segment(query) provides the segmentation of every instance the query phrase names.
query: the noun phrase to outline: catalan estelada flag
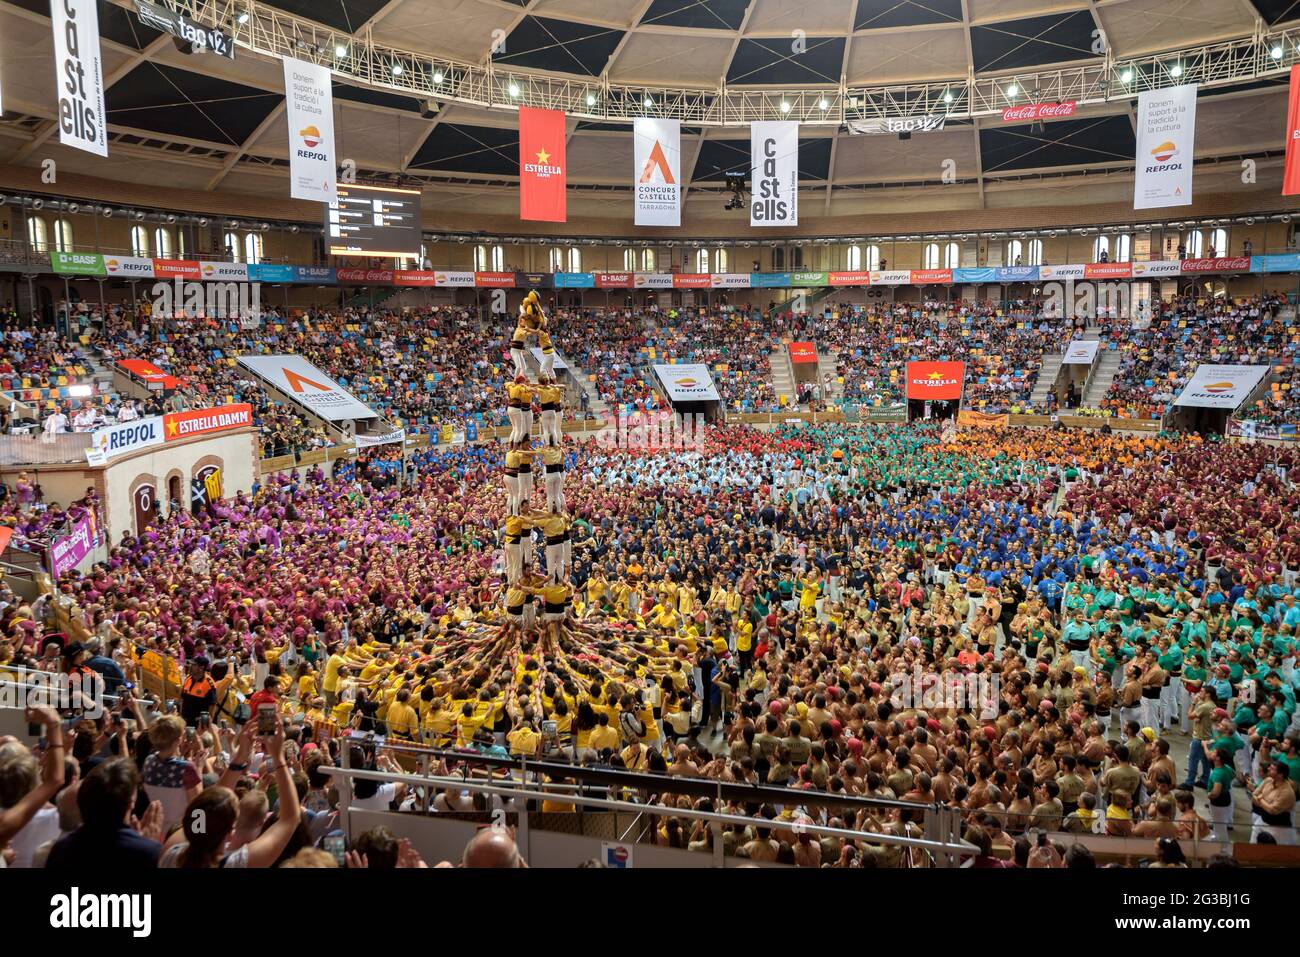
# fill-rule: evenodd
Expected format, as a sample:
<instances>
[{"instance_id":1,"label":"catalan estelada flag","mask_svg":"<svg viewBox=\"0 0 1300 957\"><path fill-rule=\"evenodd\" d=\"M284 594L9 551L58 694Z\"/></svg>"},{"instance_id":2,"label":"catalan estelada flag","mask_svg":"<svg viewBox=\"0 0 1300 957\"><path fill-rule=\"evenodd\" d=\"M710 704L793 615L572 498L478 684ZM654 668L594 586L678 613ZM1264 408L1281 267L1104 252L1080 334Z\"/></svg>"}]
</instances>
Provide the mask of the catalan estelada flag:
<instances>
[{"instance_id":1,"label":"catalan estelada flag","mask_svg":"<svg viewBox=\"0 0 1300 957\"><path fill-rule=\"evenodd\" d=\"M563 112L522 106L519 111L520 137L520 219L562 223L567 221L566 190L567 171L566 152L566 118Z\"/></svg>"}]
</instances>

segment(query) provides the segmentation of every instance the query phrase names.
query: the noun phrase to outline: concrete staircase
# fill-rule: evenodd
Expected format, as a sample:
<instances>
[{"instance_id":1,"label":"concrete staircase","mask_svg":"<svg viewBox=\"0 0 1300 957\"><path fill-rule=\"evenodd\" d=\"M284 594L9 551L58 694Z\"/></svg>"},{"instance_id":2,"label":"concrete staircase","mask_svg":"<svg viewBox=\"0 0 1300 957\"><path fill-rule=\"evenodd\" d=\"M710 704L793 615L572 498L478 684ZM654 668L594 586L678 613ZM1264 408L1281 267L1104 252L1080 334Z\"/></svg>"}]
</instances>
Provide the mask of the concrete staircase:
<instances>
[{"instance_id":1,"label":"concrete staircase","mask_svg":"<svg viewBox=\"0 0 1300 957\"><path fill-rule=\"evenodd\" d=\"M823 401L829 402L840 397L843 392L843 385L838 381L837 358L833 355L826 355L818 352L818 366L819 382L826 393L822 397Z\"/></svg>"},{"instance_id":2,"label":"concrete staircase","mask_svg":"<svg viewBox=\"0 0 1300 957\"><path fill-rule=\"evenodd\" d=\"M105 394L113 391L114 375L113 371L102 363L99 355L90 349L84 349L86 358L84 364L88 370L94 383L97 394Z\"/></svg>"},{"instance_id":3,"label":"concrete staircase","mask_svg":"<svg viewBox=\"0 0 1300 957\"><path fill-rule=\"evenodd\" d=\"M1037 408L1046 404L1048 396L1052 391L1059 373L1064 356L1061 352L1053 354L1045 354L1042 359L1042 364L1030 398L1031 404Z\"/></svg>"},{"instance_id":4,"label":"concrete staircase","mask_svg":"<svg viewBox=\"0 0 1300 957\"><path fill-rule=\"evenodd\" d=\"M778 397L784 395L789 403L793 403L796 392L793 371L787 346L783 343L777 343L770 354L769 358L773 388Z\"/></svg>"},{"instance_id":5,"label":"concrete staircase","mask_svg":"<svg viewBox=\"0 0 1300 957\"><path fill-rule=\"evenodd\" d=\"M1107 393L1118 372L1121 360L1121 355L1119 351L1101 350L1098 355L1096 362L1096 367L1092 374L1092 378L1081 401L1082 406L1088 408L1097 408Z\"/></svg>"}]
</instances>

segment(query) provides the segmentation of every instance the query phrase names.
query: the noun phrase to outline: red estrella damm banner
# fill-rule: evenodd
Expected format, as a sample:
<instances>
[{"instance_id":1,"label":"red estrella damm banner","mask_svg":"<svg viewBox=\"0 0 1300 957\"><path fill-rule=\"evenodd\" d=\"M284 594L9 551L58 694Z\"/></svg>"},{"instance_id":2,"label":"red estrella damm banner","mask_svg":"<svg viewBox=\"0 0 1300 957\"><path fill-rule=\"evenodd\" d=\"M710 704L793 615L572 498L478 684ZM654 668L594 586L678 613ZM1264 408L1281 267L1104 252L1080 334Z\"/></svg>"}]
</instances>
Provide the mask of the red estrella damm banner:
<instances>
[{"instance_id":1,"label":"red estrella damm banner","mask_svg":"<svg viewBox=\"0 0 1300 957\"><path fill-rule=\"evenodd\" d=\"M964 375L964 363L959 361L953 362L920 361L907 363L907 398L915 400L956 400L961 398Z\"/></svg>"},{"instance_id":2,"label":"red estrella damm banner","mask_svg":"<svg viewBox=\"0 0 1300 957\"><path fill-rule=\"evenodd\" d=\"M204 409L168 414L164 417L165 440L169 442L227 430L250 427L254 424L251 405L240 403Z\"/></svg>"},{"instance_id":3,"label":"red estrella damm banner","mask_svg":"<svg viewBox=\"0 0 1300 957\"><path fill-rule=\"evenodd\" d=\"M1132 264L1128 262L1118 262L1116 263L1102 263L1086 264L1084 279L1107 279L1132 278Z\"/></svg>"},{"instance_id":4,"label":"red estrella damm banner","mask_svg":"<svg viewBox=\"0 0 1300 957\"><path fill-rule=\"evenodd\" d=\"M815 344L811 342L791 342L789 345L789 354L791 362L797 364L812 363L816 363L818 360Z\"/></svg>"},{"instance_id":5,"label":"red estrella damm banner","mask_svg":"<svg viewBox=\"0 0 1300 957\"><path fill-rule=\"evenodd\" d=\"M562 223L567 221L566 194L566 118L563 112L521 106L519 113L520 135L520 219Z\"/></svg>"}]
</instances>

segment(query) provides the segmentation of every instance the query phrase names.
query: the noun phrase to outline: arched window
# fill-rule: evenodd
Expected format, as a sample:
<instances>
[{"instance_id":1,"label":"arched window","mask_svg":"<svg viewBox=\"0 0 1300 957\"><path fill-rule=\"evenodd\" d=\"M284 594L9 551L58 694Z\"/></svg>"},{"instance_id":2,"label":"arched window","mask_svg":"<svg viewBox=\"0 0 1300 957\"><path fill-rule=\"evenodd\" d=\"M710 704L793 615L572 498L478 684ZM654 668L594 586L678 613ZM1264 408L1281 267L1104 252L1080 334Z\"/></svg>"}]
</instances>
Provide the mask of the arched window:
<instances>
[{"instance_id":1,"label":"arched window","mask_svg":"<svg viewBox=\"0 0 1300 957\"><path fill-rule=\"evenodd\" d=\"M725 249L718 249L715 253L715 272L724 273L728 271L729 261L728 251Z\"/></svg>"},{"instance_id":2,"label":"arched window","mask_svg":"<svg viewBox=\"0 0 1300 957\"><path fill-rule=\"evenodd\" d=\"M240 262L242 254L242 247L239 236L233 232L226 232L224 238L225 254L234 262Z\"/></svg>"},{"instance_id":3,"label":"arched window","mask_svg":"<svg viewBox=\"0 0 1300 957\"><path fill-rule=\"evenodd\" d=\"M861 248L855 245L847 247L846 260L846 269L849 271L857 271L861 270L862 253Z\"/></svg>"},{"instance_id":4,"label":"arched window","mask_svg":"<svg viewBox=\"0 0 1300 957\"><path fill-rule=\"evenodd\" d=\"M635 271L636 267L636 258L635 251L631 249L624 250L623 261L623 271L630 272Z\"/></svg>"},{"instance_id":5,"label":"arched window","mask_svg":"<svg viewBox=\"0 0 1300 957\"><path fill-rule=\"evenodd\" d=\"M1227 255L1228 245L1228 240L1227 231L1221 228L1217 228L1209 232L1208 237L1208 244L1205 250L1205 256L1209 258L1223 257Z\"/></svg>"},{"instance_id":6,"label":"arched window","mask_svg":"<svg viewBox=\"0 0 1300 957\"><path fill-rule=\"evenodd\" d=\"M647 248L642 251L642 272L654 272L656 268L657 260L656 250L652 248Z\"/></svg>"},{"instance_id":7,"label":"arched window","mask_svg":"<svg viewBox=\"0 0 1300 957\"><path fill-rule=\"evenodd\" d=\"M66 219L60 218L54 222L54 239L55 249L60 252L71 252L73 247L72 228L70 221Z\"/></svg>"},{"instance_id":8,"label":"arched window","mask_svg":"<svg viewBox=\"0 0 1300 957\"><path fill-rule=\"evenodd\" d=\"M1007 255L1006 262L1008 266L1025 265L1041 265L1043 255L1043 244L1041 240L1036 239L1025 242L1018 239L1009 241L1007 248Z\"/></svg>"},{"instance_id":9,"label":"arched window","mask_svg":"<svg viewBox=\"0 0 1300 957\"><path fill-rule=\"evenodd\" d=\"M48 236L46 223L41 217L29 216L27 222L29 243L32 249L38 251L46 251L48 247Z\"/></svg>"},{"instance_id":10,"label":"arched window","mask_svg":"<svg viewBox=\"0 0 1300 957\"><path fill-rule=\"evenodd\" d=\"M167 259L172 258L173 252L173 247L170 231L164 227L155 228L154 237L154 247L159 258Z\"/></svg>"},{"instance_id":11,"label":"arched window","mask_svg":"<svg viewBox=\"0 0 1300 957\"><path fill-rule=\"evenodd\" d=\"M146 257L150 255L149 250L149 239L147 230L144 226L136 224L132 226L130 230L130 242L132 255L136 257Z\"/></svg>"},{"instance_id":12,"label":"arched window","mask_svg":"<svg viewBox=\"0 0 1300 957\"><path fill-rule=\"evenodd\" d=\"M866 263L864 268L869 271L875 271L880 269L881 253L880 247L875 245L867 246L866 255Z\"/></svg>"},{"instance_id":13,"label":"arched window","mask_svg":"<svg viewBox=\"0 0 1300 957\"><path fill-rule=\"evenodd\" d=\"M1186 258L1202 258L1204 251L1204 234L1199 230L1192 230L1185 236Z\"/></svg>"},{"instance_id":14,"label":"arched window","mask_svg":"<svg viewBox=\"0 0 1300 957\"><path fill-rule=\"evenodd\" d=\"M503 271L504 256L502 247L498 245L490 248L483 245L477 245L474 252L474 270L478 272Z\"/></svg>"},{"instance_id":15,"label":"arched window","mask_svg":"<svg viewBox=\"0 0 1300 957\"><path fill-rule=\"evenodd\" d=\"M559 247L554 247L550 250L549 257L549 270L554 273L564 271L563 262L563 252Z\"/></svg>"},{"instance_id":16,"label":"arched window","mask_svg":"<svg viewBox=\"0 0 1300 957\"><path fill-rule=\"evenodd\" d=\"M923 269L946 269L955 268L959 265L960 253L959 245L955 242L942 245L936 243L932 243L926 246L925 251Z\"/></svg>"},{"instance_id":17,"label":"arched window","mask_svg":"<svg viewBox=\"0 0 1300 957\"><path fill-rule=\"evenodd\" d=\"M178 228L176 232L176 241L175 251L177 258L185 259L187 251L186 236L186 232L184 228Z\"/></svg>"},{"instance_id":18,"label":"arched window","mask_svg":"<svg viewBox=\"0 0 1300 957\"><path fill-rule=\"evenodd\" d=\"M580 249L576 247L568 249L568 271L574 273L581 272L581 264L582 258Z\"/></svg>"},{"instance_id":19,"label":"arched window","mask_svg":"<svg viewBox=\"0 0 1300 957\"><path fill-rule=\"evenodd\" d=\"M707 249L700 249L696 251L694 259L694 272L699 273L705 273L709 272L709 258Z\"/></svg>"},{"instance_id":20,"label":"arched window","mask_svg":"<svg viewBox=\"0 0 1300 957\"><path fill-rule=\"evenodd\" d=\"M263 257L264 244L262 235L253 233L247 233L244 238L244 261L250 264L256 264L261 262Z\"/></svg>"}]
</instances>

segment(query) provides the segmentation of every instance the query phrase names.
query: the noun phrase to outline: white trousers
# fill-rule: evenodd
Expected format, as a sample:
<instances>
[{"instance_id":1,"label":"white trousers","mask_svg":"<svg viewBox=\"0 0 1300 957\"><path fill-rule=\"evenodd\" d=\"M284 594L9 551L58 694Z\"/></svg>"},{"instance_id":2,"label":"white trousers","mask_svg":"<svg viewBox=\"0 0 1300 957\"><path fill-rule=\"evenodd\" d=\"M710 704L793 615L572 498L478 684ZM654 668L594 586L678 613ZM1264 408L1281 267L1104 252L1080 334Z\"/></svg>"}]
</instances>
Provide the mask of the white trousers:
<instances>
[{"instance_id":1,"label":"white trousers","mask_svg":"<svg viewBox=\"0 0 1300 957\"><path fill-rule=\"evenodd\" d=\"M524 355L525 356L524 350L511 348L510 354L514 367L514 373L516 377L526 374Z\"/></svg>"},{"instance_id":2,"label":"white trousers","mask_svg":"<svg viewBox=\"0 0 1300 957\"><path fill-rule=\"evenodd\" d=\"M526 410L508 405L507 414L511 429L509 443L517 445L524 441L528 433L525 423Z\"/></svg>"},{"instance_id":3,"label":"white trousers","mask_svg":"<svg viewBox=\"0 0 1300 957\"><path fill-rule=\"evenodd\" d=\"M565 553L567 542L556 544L548 544L545 549L547 570L548 577L553 581L558 582L568 579L568 570L566 566L566 557Z\"/></svg>"},{"instance_id":4,"label":"white trousers","mask_svg":"<svg viewBox=\"0 0 1300 957\"><path fill-rule=\"evenodd\" d=\"M1233 819L1233 807L1231 803L1226 806L1220 807L1211 804L1209 808L1215 842L1227 844L1230 840L1228 831Z\"/></svg>"},{"instance_id":5,"label":"white trousers","mask_svg":"<svg viewBox=\"0 0 1300 957\"><path fill-rule=\"evenodd\" d=\"M543 410L540 415L541 433L541 439L545 444L558 446L562 444L562 435L560 421L560 411Z\"/></svg>"},{"instance_id":6,"label":"white trousers","mask_svg":"<svg viewBox=\"0 0 1300 957\"><path fill-rule=\"evenodd\" d=\"M554 472L545 474L545 486L547 507L551 512L560 513L566 511L566 502L564 494L564 472Z\"/></svg>"},{"instance_id":7,"label":"white trousers","mask_svg":"<svg viewBox=\"0 0 1300 957\"><path fill-rule=\"evenodd\" d=\"M544 350L541 365L541 371L543 375L550 377L554 377L554 373L555 353L553 349L548 352Z\"/></svg>"},{"instance_id":8,"label":"white trousers","mask_svg":"<svg viewBox=\"0 0 1300 957\"><path fill-rule=\"evenodd\" d=\"M520 493L519 479L517 475L505 475L505 485L507 497L508 515L516 516L521 513L522 497Z\"/></svg>"},{"instance_id":9,"label":"white trousers","mask_svg":"<svg viewBox=\"0 0 1300 957\"><path fill-rule=\"evenodd\" d=\"M504 547L506 562L506 575L508 584L514 584L522 580L523 562L523 550L521 544L512 544L506 543Z\"/></svg>"},{"instance_id":10,"label":"white trousers","mask_svg":"<svg viewBox=\"0 0 1300 957\"><path fill-rule=\"evenodd\" d=\"M1261 832L1267 832L1273 836L1277 844L1290 846L1296 844L1296 831L1294 826L1290 827L1266 824L1260 815L1252 814L1252 830L1251 843L1259 843L1259 836Z\"/></svg>"}]
</instances>

